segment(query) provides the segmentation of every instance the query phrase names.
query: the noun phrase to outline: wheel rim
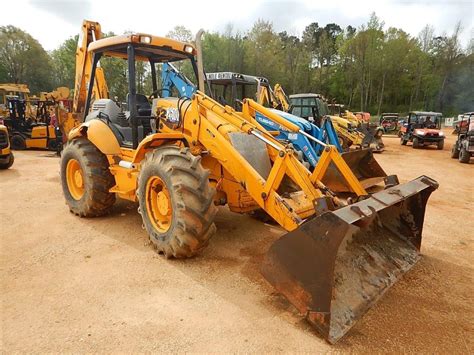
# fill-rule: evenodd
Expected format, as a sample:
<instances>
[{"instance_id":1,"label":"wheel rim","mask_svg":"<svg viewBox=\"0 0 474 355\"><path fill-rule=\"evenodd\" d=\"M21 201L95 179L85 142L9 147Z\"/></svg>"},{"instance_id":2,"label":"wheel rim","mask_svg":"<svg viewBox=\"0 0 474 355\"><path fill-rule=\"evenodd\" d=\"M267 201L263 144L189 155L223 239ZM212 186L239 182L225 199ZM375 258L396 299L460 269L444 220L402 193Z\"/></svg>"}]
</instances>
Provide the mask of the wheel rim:
<instances>
[{"instance_id":1,"label":"wheel rim","mask_svg":"<svg viewBox=\"0 0 474 355\"><path fill-rule=\"evenodd\" d=\"M72 197L76 200L80 200L84 194L84 178L82 169L79 162L75 159L70 159L67 164L66 169L66 178L69 191Z\"/></svg>"},{"instance_id":2,"label":"wheel rim","mask_svg":"<svg viewBox=\"0 0 474 355\"><path fill-rule=\"evenodd\" d=\"M146 204L148 216L152 224L157 231L161 233L164 233L170 229L172 218L172 207L170 194L165 184L161 178L157 177L153 177L148 180L146 187Z\"/></svg>"}]
</instances>

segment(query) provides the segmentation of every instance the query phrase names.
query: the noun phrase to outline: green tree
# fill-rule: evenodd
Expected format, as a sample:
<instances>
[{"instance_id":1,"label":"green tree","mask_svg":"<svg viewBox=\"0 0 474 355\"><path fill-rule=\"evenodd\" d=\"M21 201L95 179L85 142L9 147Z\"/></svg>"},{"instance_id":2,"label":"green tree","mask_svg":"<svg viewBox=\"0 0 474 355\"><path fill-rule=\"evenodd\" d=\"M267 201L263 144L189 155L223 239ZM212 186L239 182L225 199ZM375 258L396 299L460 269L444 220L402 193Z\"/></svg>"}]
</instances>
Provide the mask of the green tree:
<instances>
[{"instance_id":1,"label":"green tree","mask_svg":"<svg viewBox=\"0 0 474 355\"><path fill-rule=\"evenodd\" d=\"M66 39L57 49L53 50L51 54L54 71L55 79L55 86L65 86L69 88L74 88L75 80L75 57L78 39L78 35Z\"/></svg>"},{"instance_id":2,"label":"green tree","mask_svg":"<svg viewBox=\"0 0 474 355\"><path fill-rule=\"evenodd\" d=\"M53 86L53 78L51 77L52 67L51 60L48 54L39 43L38 41L22 30L16 27L10 25L0 27L0 64L2 68L0 71L5 79L14 83L26 83L32 92L47 91L51 90Z\"/></svg>"}]
</instances>

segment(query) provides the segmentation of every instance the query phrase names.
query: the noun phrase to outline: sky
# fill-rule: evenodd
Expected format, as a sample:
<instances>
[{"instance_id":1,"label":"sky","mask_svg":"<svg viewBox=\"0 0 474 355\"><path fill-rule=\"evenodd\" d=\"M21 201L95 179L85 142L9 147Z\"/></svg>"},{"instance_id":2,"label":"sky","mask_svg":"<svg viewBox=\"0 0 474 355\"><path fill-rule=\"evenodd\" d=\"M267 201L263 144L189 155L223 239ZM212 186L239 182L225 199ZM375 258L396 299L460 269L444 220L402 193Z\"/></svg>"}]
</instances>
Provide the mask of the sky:
<instances>
[{"instance_id":1,"label":"sky","mask_svg":"<svg viewBox=\"0 0 474 355\"><path fill-rule=\"evenodd\" d=\"M461 43L465 47L474 36L474 0L319 0L272 1L256 0L221 1L201 0L188 1L130 0L7 0L2 3L2 13L0 25L13 25L26 31L41 43L46 50L54 50L66 39L78 33L83 19L93 20L100 23L104 32L112 31L118 34L128 31L140 32L163 36L176 25L182 25L195 33L201 28L210 31L225 31L231 25L234 32L238 31L243 33L251 28L254 22L260 19L271 21L277 31L285 31L294 35L301 35L305 27L312 22L317 22L323 26L328 23L336 23L343 27L350 25L357 27L367 22L373 11L385 24L385 28L392 27L401 28L415 37L427 23L435 27L435 35L450 34L459 20L462 24Z\"/></svg>"}]
</instances>

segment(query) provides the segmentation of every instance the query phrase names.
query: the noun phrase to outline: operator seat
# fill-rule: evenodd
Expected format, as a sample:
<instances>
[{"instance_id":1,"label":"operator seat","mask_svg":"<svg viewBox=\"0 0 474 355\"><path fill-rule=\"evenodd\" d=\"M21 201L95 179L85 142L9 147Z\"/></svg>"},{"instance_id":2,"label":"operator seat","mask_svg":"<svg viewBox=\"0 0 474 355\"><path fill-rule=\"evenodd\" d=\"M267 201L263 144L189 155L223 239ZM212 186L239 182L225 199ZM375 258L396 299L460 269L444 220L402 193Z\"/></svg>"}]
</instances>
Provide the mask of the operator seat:
<instances>
[{"instance_id":1,"label":"operator seat","mask_svg":"<svg viewBox=\"0 0 474 355\"><path fill-rule=\"evenodd\" d=\"M148 100L146 96L142 94L136 94L136 100L137 112L139 116L151 116L151 105ZM130 107L130 103L129 99L130 97L128 93L126 99L129 109Z\"/></svg>"}]
</instances>

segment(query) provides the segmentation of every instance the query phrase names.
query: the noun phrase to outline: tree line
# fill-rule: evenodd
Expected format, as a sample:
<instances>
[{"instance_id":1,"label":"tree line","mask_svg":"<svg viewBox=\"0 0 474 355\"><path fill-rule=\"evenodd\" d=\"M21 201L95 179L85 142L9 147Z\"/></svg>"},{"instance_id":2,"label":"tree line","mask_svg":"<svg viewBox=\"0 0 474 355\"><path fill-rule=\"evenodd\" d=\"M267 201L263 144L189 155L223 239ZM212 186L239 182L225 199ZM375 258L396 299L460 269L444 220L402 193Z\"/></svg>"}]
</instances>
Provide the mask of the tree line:
<instances>
[{"instance_id":1,"label":"tree line","mask_svg":"<svg viewBox=\"0 0 474 355\"><path fill-rule=\"evenodd\" d=\"M315 22L308 24L300 37L285 32L277 32L270 21L258 20L249 31L242 32L234 31L230 25L222 32L207 32L203 39L204 68L207 72L230 71L267 77L273 84L280 83L288 94L308 92L323 94L331 100L348 105L355 111L366 111L376 114L383 112L406 112L410 110L429 110L440 111L447 115L474 110L474 42L472 38L466 49L460 43L461 24L456 25L451 34L435 35L434 27L427 25L416 38L398 28L385 28L384 23L373 13L368 22L358 28L348 26L343 28L334 22L323 26ZM55 50L47 53L38 41L22 30L12 26L0 27L0 82L28 83L32 92L48 91L58 86L74 87L75 57L78 36L67 39ZM126 63L121 60L101 60L112 95L122 96L126 91ZM182 26L177 26L167 36L185 41L193 40L191 31ZM144 67L138 67L139 87L149 74Z\"/></svg>"}]
</instances>

